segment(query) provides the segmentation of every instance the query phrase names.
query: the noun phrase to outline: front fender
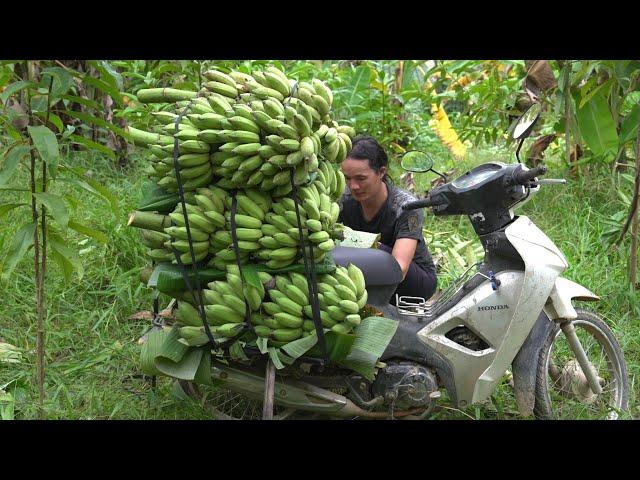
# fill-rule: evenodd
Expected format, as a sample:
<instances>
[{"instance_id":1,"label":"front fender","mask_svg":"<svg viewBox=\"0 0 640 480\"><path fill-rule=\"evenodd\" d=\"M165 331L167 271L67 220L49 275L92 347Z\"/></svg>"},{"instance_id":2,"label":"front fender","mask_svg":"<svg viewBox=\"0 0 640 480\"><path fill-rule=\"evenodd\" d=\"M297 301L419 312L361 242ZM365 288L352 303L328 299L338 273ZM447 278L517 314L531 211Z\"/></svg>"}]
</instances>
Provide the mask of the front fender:
<instances>
[{"instance_id":1,"label":"front fender","mask_svg":"<svg viewBox=\"0 0 640 480\"><path fill-rule=\"evenodd\" d=\"M544 307L544 311L551 320L564 319L573 319L577 318L577 314L572 304L572 300L593 301L599 301L599 297L584 287L570 280L560 277L558 277L546 303Z\"/></svg>"}]
</instances>

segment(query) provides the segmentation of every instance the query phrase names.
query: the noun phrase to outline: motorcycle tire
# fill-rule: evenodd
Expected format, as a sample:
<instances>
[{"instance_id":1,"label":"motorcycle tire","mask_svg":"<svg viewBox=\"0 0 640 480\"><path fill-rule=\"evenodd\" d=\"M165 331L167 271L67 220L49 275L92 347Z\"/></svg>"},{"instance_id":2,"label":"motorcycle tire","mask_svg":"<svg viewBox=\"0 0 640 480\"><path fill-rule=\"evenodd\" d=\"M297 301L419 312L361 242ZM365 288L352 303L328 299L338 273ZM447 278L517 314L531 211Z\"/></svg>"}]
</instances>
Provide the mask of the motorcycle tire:
<instances>
[{"instance_id":1,"label":"motorcycle tire","mask_svg":"<svg viewBox=\"0 0 640 480\"><path fill-rule=\"evenodd\" d=\"M582 309L576 309L578 316L572 321L577 335L590 363L597 373L603 392L597 396L588 387L583 373L561 329L560 324L555 322L540 352L537 369L534 414L537 419L618 419L627 410L629 393L629 383L627 369L623 353L609 326L595 313Z\"/></svg>"}]
</instances>

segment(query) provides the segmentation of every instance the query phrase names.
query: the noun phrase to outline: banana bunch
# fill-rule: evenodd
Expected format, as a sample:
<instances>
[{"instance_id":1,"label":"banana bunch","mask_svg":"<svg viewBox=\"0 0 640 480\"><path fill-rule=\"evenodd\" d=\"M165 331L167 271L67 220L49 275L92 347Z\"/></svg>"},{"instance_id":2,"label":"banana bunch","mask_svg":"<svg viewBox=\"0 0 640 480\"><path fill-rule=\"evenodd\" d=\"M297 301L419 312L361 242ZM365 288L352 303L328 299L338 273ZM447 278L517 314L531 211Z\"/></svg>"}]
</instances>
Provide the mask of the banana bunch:
<instances>
[{"instance_id":1,"label":"banana bunch","mask_svg":"<svg viewBox=\"0 0 640 480\"><path fill-rule=\"evenodd\" d=\"M262 228L265 215L270 209L272 201L270 196L256 189L245 189L237 192L237 210L235 219L239 253L242 263L248 262L251 256L262 248L258 242L263 235ZM232 197L227 193L223 200L225 206L224 221L224 229L217 232L211 238L214 256L209 262L209 265L224 271L227 265L236 263L236 255L233 245L233 239L231 231L231 211Z\"/></svg>"},{"instance_id":2,"label":"banana bunch","mask_svg":"<svg viewBox=\"0 0 640 480\"><path fill-rule=\"evenodd\" d=\"M258 272L261 282L259 288L247 283L243 283L237 265L227 265L226 281L219 280L209 283L202 293L206 318L214 338L228 338L237 335L246 325L245 321L248 307L252 324L261 325L262 317L259 312L265 293L264 285L272 280L272 276L265 272ZM180 331L180 336L186 340L189 345L201 345L208 342L200 316L194 305L196 305L195 299L188 293L183 295L175 314L177 321L181 324Z\"/></svg>"},{"instance_id":3,"label":"banana bunch","mask_svg":"<svg viewBox=\"0 0 640 480\"><path fill-rule=\"evenodd\" d=\"M312 242L316 247L314 251L314 262L321 262L327 252L331 251L335 247L334 238L340 238L341 229L335 225L339 214L339 207L327 194L319 192L314 183L306 187L301 187L298 191L301 202L298 206L298 211L302 229L299 228L295 202L292 198L286 197L278 198L272 202L270 211L265 215L262 230L263 236L257 241L263 248L255 254L259 260L266 260L266 265L275 269L285 267L295 262L300 256L299 243L301 230L305 243Z\"/></svg>"},{"instance_id":4,"label":"banana bunch","mask_svg":"<svg viewBox=\"0 0 640 480\"><path fill-rule=\"evenodd\" d=\"M307 279L303 274L292 272L287 275L275 275L275 287L267 291L269 299L262 304L263 317L256 317L256 335L279 342L289 342L305 336L312 335L315 329ZM367 297L364 278L361 271L351 263L348 268L338 267L333 274L322 275L321 281L318 285L319 289L320 316L323 327L341 333L348 333L361 322L359 313L366 303Z\"/></svg>"},{"instance_id":5,"label":"banana bunch","mask_svg":"<svg viewBox=\"0 0 640 480\"><path fill-rule=\"evenodd\" d=\"M339 333L348 333L360 323L360 311L365 305L368 299L363 273L355 265L351 264L346 268L339 265L333 274L320 275L318 286L320 306L327 314L323 321L328 317L324 325Z\"/></svg>"},{"instance_id":6,"label":"banana bunch","mask_svg":"<svg viewBox=\"0 0 640 480\"><path fill-rule=\"evenodd\" d=\"M347 156L355 132L352 127L339 125L331 119L330 113L333 97L331 90L320 80L295 83L276 67L268 67L263 71L254 71L253 75L232 71L227 74L216 70L209 70L203 74L207 79L200 92L183 92L173 89L166 89L168 93L155 91L163 89L140 89L138 96L142 102L158 102L181 98L174 102L171 109L153 113L159 134L130 129L136 145L147 146L153 154L149 171L150 176L169 191L175 191L177 187L175 176L172 172L173 138L179 138L180 167L184 168L187 192L214 182L221 188L257 187L263 191L271 191L274 197L287 195L291 190L290 168L294 168L294 184L305 185L312 181L318 173L321 161L340 162ZM324 169L322 183L328 189L335 190L333 179ZM182 118L176 134L175 118L188 106L189 113ZM204 165L205 154L209 154L209 170Z\"/></svg>"},{"instance_id":7,"label":"banana bunch","mask_svg":"<svg viewBox=\"0 0 640 480\"><path fill-rule=\"evenodd\" d=\"M193 191L197 188L208 185L213 179L213 167L209 156L210 145L197 140L194 135L195 130L193 126L187 125L182 125L181 130L174 135L170 128L175 128L174 123L166 124L165 133L171 133L171 135L150 133L130 127L128 129L136 145L145 146L151 153L146 173L161 186L170 192L177 192L177 181L175 172L173 155L174 143L174 136L180 138L178 163L181 180L185 192ZM167 115L156 115L156 118L167 119ZM167 114L177 116L168 112L154 112L158 114Z\"/></svg>"}]
</instances>

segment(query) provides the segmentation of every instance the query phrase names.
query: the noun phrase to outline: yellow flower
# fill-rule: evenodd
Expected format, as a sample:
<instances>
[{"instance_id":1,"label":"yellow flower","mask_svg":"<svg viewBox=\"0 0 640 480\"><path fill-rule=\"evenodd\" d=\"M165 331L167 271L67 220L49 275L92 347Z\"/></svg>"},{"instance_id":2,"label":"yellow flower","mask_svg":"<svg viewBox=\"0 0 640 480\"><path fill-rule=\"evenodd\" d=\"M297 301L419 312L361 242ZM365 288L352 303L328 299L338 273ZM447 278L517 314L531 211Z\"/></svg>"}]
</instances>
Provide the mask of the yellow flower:
<instances>
[{"instance_id":1,"label":"yellow flower","mask_svg":"<svg viewBox=\"0 0 640 480\"><path fill-rule=\"evenodd\" d=\"M429 124L436 133L442 142L452 153L457 159L461 159L465 157L467 147L460 141L457 134L453 128L443 107L432 103L432 111L433 117L429 122Z\"/></svg>"}]
</instances>

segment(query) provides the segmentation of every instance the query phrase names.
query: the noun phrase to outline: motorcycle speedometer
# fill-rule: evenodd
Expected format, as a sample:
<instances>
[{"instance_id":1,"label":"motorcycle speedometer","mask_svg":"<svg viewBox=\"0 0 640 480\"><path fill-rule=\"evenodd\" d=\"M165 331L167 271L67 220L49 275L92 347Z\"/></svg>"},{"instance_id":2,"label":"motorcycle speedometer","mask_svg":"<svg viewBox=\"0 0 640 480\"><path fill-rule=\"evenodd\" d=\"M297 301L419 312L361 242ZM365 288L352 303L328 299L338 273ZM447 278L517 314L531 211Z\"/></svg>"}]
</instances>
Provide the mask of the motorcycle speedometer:
<instances>
[{"instance_id":1,"label":"motorcycle speedometer","mask_svg":"<svg viewBox=\"0 0 640 480\"><path fill-rule=\"evenodd\" d=\"M483 164L464 174L452 182L452 186L459 189L465 189L477 186L493 176L497 171L501 170L502 166L498 164L489 163L491 164Z\"/></svg>"}]
</instances>

